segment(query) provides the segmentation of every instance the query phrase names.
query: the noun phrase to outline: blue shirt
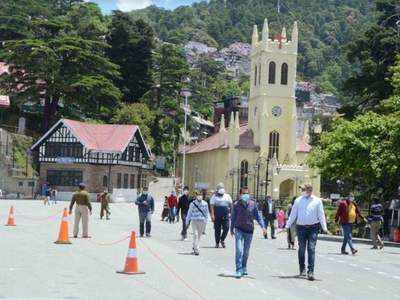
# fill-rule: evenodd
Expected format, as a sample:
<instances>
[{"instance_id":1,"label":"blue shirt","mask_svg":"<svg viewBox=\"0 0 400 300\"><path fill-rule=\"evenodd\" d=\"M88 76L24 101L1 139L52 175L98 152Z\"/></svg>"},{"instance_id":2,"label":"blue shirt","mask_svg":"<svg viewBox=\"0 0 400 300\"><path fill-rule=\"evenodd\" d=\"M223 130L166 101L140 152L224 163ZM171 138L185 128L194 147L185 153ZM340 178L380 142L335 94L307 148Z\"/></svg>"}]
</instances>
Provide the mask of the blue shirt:
<instances>
[{"instance_id":1,"label":"blue shirt","mask_svg":"<svg viewBox=\"0 0 400 300\"><path fill-rule=\"evenodd\" d=\"M142 213L148 213L149 211L151 214L154 210L154 201L153 197L149 194L145 195L146 194L141 194L137 199L135 202L136 205L138 205L139 212Z\"/></svg>"}]
</instances>

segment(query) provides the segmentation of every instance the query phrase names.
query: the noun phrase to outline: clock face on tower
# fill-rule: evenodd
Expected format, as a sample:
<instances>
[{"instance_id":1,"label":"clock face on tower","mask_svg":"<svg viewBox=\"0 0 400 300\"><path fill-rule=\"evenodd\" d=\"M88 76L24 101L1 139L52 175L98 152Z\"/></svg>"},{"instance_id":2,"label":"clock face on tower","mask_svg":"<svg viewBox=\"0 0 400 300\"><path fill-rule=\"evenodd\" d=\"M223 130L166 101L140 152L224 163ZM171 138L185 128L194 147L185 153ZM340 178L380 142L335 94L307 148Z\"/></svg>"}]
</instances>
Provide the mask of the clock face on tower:
<instances>
[{"instance_id":1,"label":"clock face on tower","mask_svg":"<svg viewBox=\"0 0 400 300\"><path fill-rule=\"evenodd\" d=\"M272 109L272 115L275 117L279 117L282 113L282 108L279 106L274 106Z\"/></svg>"}]
</instances>

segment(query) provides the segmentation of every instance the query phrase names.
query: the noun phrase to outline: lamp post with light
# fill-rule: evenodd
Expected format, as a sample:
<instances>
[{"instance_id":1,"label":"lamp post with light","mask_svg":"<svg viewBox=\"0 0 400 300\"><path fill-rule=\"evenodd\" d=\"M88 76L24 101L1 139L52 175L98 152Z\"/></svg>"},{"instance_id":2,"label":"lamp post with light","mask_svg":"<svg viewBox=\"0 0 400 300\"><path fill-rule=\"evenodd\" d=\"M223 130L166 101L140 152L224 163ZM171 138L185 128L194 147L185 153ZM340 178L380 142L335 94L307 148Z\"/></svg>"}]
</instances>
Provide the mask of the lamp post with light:
<instances>
[{"instance_id":1,"label":"lamp post with light","mask_svg":"<svg viewBox=\"0 0 400 300\"><path fill-rule=\"evenodd\" d=\"M182 169L182 181L181 188L183 189L185 185L185 174L186 154L186 139L187 125L188 105L188 99L191 95L191 94L190 90L186 87L184 87L181 91L181 95L185 97L184 110L184 127L183 148ZM185 84L186 82L186 85L190 83L190 78L186 77L181 81Z\"/></svg>"}]
</instances>

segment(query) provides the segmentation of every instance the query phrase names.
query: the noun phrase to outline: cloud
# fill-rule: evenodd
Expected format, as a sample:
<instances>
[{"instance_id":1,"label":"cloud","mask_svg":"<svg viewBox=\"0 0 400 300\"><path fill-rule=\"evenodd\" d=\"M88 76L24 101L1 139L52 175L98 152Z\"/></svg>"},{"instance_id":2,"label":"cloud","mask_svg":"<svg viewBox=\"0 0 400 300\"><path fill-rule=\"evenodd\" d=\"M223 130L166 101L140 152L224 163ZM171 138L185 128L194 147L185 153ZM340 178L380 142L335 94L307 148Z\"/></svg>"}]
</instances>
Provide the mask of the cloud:
<instances>
[{"instance_id":1,"label":"cloud","mask_svg":"<svg viewBox=\"0 0 400 300\"><path fill-rule=\"evenodd\" d=\"M137 9L141 9L149 6L153 4L153 0L117 0L116 5L119 10L124 11L129 11Z\"/></svg>"}]
</instances>

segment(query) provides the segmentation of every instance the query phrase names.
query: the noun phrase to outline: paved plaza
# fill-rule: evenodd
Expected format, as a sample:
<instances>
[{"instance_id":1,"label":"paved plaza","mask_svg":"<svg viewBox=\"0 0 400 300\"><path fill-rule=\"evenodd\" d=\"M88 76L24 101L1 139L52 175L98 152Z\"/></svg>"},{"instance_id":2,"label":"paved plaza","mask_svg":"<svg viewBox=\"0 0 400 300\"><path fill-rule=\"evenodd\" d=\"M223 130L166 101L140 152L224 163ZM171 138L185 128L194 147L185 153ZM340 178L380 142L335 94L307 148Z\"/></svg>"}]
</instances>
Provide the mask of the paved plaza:
<instances>
[{"instance_id":1,"label":"paved plaza","mask_svg":"<svg viewBox=\"0 0 400 300\"><path fill-rule=\"evenodd\" d=\"M249 264L250 277L239 279L221 276L232 274L234 270L234 256L233 239L229 235L226 249L214 249L212 224L207 225L207 232L201 243L200 256L191 255L191 234L186 242L179 241L180 223L171 225L160 221L161 202L157 202L157 209L153 219L152 237L138 240L139 267L147 274L131 276L115 273L123 268L128 247L129 231L138 228L138 217L136 208L130 203L111 204L111 221L99 220L99 206L95 203L90 223L91 240L71 239L72 245L56 245L62 209L66 206L66 202L46 207L40 201L0 200L0 222L5 223L10 205L15 207L16 227L0 226L0 246L1 252L0 275L0 298L35 299L378 299L400 299L400 248L387 248L382 251L370 250L370 245L357 245L360 251L358 256L343 256L338 254L340 244L321 240L317 244L316 271L317 281L311 282L296 277L298 272L296 251L286 250L285 234L280 234L276 240L263 240L259 227L254 237Z\"/></svg>"}]
</instances>

